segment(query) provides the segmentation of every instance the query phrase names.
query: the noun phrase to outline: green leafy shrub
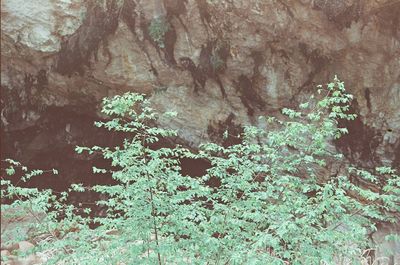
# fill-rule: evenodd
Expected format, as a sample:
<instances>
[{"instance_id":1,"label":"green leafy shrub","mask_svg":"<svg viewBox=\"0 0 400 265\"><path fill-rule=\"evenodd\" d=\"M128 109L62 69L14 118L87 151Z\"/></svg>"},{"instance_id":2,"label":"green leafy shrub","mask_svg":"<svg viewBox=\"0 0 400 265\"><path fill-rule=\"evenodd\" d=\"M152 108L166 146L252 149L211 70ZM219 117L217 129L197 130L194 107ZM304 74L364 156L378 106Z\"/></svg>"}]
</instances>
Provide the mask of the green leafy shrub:
<instances>
[{"instance_id":1,"label":"green leafy shrub","mask_svg":"<svg viewBox=\"0 0 400 265\"><path fill-rule=\"evenodd\" d=\"M165 37L166 33L170 30L170 25L168 21L165 17L158 17L153 19L152 19L150 24L148 28L148 32L150 36L157 45L161 48L165 48Z\"/></svg>"},{"instance_id":2,"label":"green leafy shrub","mask_svg":"<svg viewBox=\"0 0 400 265\"><path fill-rule=\"evenodd\" d=\"M301 112L285 108L282 113L288 117L282 120L266 116L266 128L245 126L242 143L226 147L211 143L200 146L200 151L195 154L180 146L166 147L161 144L168 138L177 136L177 131L155 127L158 116L151 107L149 101L142 95L130 93L104 100L103 113L112 118L106 122L97 122L96 126L131 135L121 145L113 147L76 147L77 152L99 153L106 159L111 159L112 169L92 168L97 173L110 173L117 184L109 186L84 187L78 184L71 187L77 191L93 190L105 194L107 198L97 203L107 208L107 215L91 220L78 215L72 206L48 200L52 193L35 193L32 198L41 197L47 206L61 210L53 211L46 221L51 231L59 231L51 245L53 255L48 261L54 263L61 260L65 264L304 264L338 264L339 259L355 263L367 247L366 234L375 229L375 224L380 221L394 222L400 211L400 179L391 168L377 168L375 172L368 172L345 164L342 157L331 148L329 142L345 133L346 129L337 127L339 119L354 119L355 115L347 113L352 96L346 94L343 83L336 79L324 89L320 87L318 95L309 102L300 105ZM204 176L194 178L182 175L179 160L184 157L210 160L212 165ZM362 179L374 188L360 187L350 181L355 178ZM3 195L12 196L17 192L12 184L3 182L8 187ZM206 184L212 178L219 179L220 185L214 189ZM342 166L335 173L329 172L327 164ZM50 249L49 243L38 243L38 250ZM93 221L100 225L92 230L87 224ZM13 166L6 171L13 173ZM172 112L163 115L173 116Z\"/></svg>"},{"instance_id":3,"label":"green leafy shrub","mask_svg":"<svg viewBox=\"0 0 400 265\"><path fill-rule=\"evenodd\" d=\"M328 87L323 98L319 102L302 104L302 108L309 109L305 113L287 109L282 110L290 119L282 121L271 118L267 119L270 126L275 125L275 129L271 130L249 126L245 127L243 143L225 148L215 144L204 144L200 156L211 160L213 166L204 178L219 177L221 184L217 191L213 193L209 200L213 207L203 219L209 220L208 233L202 235L215 243L213 249L206 248L209 255L223 264L299 264L337 264L337 257L352 259L360 256L363 249L367 247L366 233L374 229L374 220L394 222L400 211L399 178L390 168L378 168L376 173L386 175L382 179L373 174L349 167L333 174L323 170L328 163L341 163L342 155L334 154L329 146L329 140L339 137L347 131L343 128L337 128L338 119L355 119L354 115L346 113L352 95L345 94L343 83L336 79ZM350 181L350 177L359 177L375 183L380 190L376 191L356 186ZM217 231L218 238L212 238ZM327 175L320 175L325 171Z\"/></svg>"},{"instance_id":4,"label":"green leafy shrub","mask_svg":"<svg viewBox=\"0 0 400 265\"><path fill-rule=\"evenodd\" d=\"M153 112L147 99L140 95L128 93L121 96L117 96L110 100L105 98L103 112L115 118L110 121L96 123L97 126L123 132L132 133L132 139L126 139L121 147L109 148L94 147L90 149L77 147L77 151L101 152L105 158L112 160L112 166L119 168L111 174L118 184L113 186L98 186L93 189L107 195L109 199L100 203L108 207L108 217L95 219L107 229L116 229L122 233L113 244L113 248L106 262L122 260L119 254L123 250L127 251L123 260L129 264L143 263L147 264L168 263L179 260L183 262L189 257L184 254L187 243L179 238L190 236L195 226L196 210L201 208L201 202L195 200L196 197L206 195L206 188L201 186L198 180L180 175L179 157L190 155L189 151L179 146L172 148L150 148L163 139L177 135L175 131L158 128L154 126L157 115ZM102 169L95 169L96 172L106 172ZM88 260L96 259L96 254ZM141 111L137 112L133 105ZM173 113L166 113L166 115L173 115Z\"/></svg>"},{"instance_id":5,"label":"green leafy shrub","mask_svg":"<svg viewBox=\"0 0 400 265\"><path fill-rule=\"evenodd\" d=\"M68 192L55 193L50 189L43 189L20 187L33 178L44 174L57 175L58 171L54 169L50 170L30 170L19 162L7 158L4 162L9 165L4 171L8 178L2 175L1 180L1 196L2 200L12 200L12 204L1 204L2 222L2 245L9 246L22 241L38 242L38 246L27 253L22 252L14 253L20 256L24 256L32 252L45 251L51 265L52 260L60 260L64 253L68 253L71 246L75 246L76 238L70 239L70 231L90 231L89 226L90 220L81 216L76 214L80 209L72 205L67 203L68 196ZM8 256L2 256L2 261L6 261ZM3 218L6 225L3 228ZM74 264L80 264L76 260ZM20 179L13 179L17 177Z\"/></svg>"}]
</instances>

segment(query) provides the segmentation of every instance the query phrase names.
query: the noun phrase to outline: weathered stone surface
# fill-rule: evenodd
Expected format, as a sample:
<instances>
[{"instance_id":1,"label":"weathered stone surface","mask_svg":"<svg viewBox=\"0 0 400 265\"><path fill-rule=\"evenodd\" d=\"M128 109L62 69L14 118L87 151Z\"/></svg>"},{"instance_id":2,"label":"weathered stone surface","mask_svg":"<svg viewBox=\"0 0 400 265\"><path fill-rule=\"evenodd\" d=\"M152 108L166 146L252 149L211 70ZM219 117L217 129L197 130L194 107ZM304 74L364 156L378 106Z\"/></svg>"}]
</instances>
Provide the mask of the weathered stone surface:
<instances>
[{"instance_id":1,"label":"weathered stone surface","mask_svg":"<svg viewBox=\"0 0 400 265\"><path fill-rule=\"evenodd\" d=\"M31 243L27 241L22 241L18 243L19 249L20 251L25 252L29 251L30 249L34 248L34 245Z\"/></svg>"},{"instance_id":2,"label":"weathered stone surface","mask_svg":"<svg viewBox=\"0 0 400 265\"><path fill-rule=\"evenodd\" d=\"M292 106L299 98L306 98L315 84L327 82L336 74L345 81L347 87L356 97L360 123L352 129L357 138L350 136L337 144L354 161L362 159L364 164L370 166L375 163L391 164L399 159L400 129L400 48L399 3L395 1L266 1L210 1L202 0L162 1L116 0L102 1L50 1L46 4L33 1L24 4L7 0L2 2L2 87L4 99L1 118L6 130L17 130L34 125L47 106L69 106L90 102L95 105L102 97L126 91L136 91L152 95L155 105L162 110L174 108L179 114L178 119L169 125L181 129L184 140L196 144L209 138L207 131L209 124L223 121L233 114L235 124L257 123L256 115L275 112L284 106ZM149 29L152 20L164 16L169 29L164 35L164 48L154 41Z\"/></svg>"},{"instance_id":3,"label":"weathered stone surface","mask_svg":"<svg viewBox=\"0 0 400 265\"><path fill-rule=\"evenodd\" d=\"M207 1L203 0L165 1L114 0L102 1L50 1L46 4L32 1L24 5L18 2L7 0L2 2L2 30L1 72L2 102L1 118L4 138L11 137L6 150L28 161L42 150L73 143L84 134L75 129L72 135L64 130L70 121L60 124L59 130L49 130L43 115L54 106L63 109L76 109L75 114L85 113L93 117L97 114L96 107L102 97L131 90L149 94L158 110L176 110L179 114L175 121L159 121L163 124L179 129L184 142L196 145L216 134L208 129L213 124L223 123L229 118L233 125L257 123L259 114L273 114L284 106L294 106L297 101L308 97L315 84L325 83L336 74L345 81L347 89L357 97L353 108L359 115L359 120L348 124L351 134L336 143L351 161L370 167L380 164L398 166L400 159L400 58L399 2L394 1L255 1ZM164 48L154 41L149 30L152 20L165 16L168 29L164 36ZM25 152L20 148L25 142L11 136L12 132L21 132L30 128L39 131L30 139Z\"/></svg>"},{"instance_id":4,"label":"weathered stone surface","mask_svg":"<svg viewBox=\"0 0 400 265\"><path fill-rule=\"evenodd\" d=\"M10 207L12 208L2 209L1 216L1 264L14 265L27 265L44 264L44 259L39 256L38 253L34 254L30 254L25 257L17 257L21 254L32 251L35 245L26 240L34 233L34 229L32 229L37 222L44 219L44 213L35 213L34 216L32 211L23 207ZM24 240L15 243L16 237L15 232L18 227L18 238L24 238Z\"/></svg>"},{"instance_id":5,"label":"weathered stone surface","mask_svg":"<svg viewBox=\"0 0 400 265\"><path fill-rule=\"evenodd\" d=\"M392 264L396 265L400 263L400 242L392 239L390 240L386 240L386 236L395 236L400 234L400 228L389 224L381 224L377 231L372 236L373 240L378 246L375 251L376 263L379 259L379 264L387 265Z\"/></svg>"},{"instance_id":6,"label":"weathered stone surface","mask_svg":"<svg viewBox=\"0 0 400 265\"><path fill-rule=\"evenodd\" d=\"M160 122L179 129L183 140L194 145L210 138L210 125L220 123L233 116L232 124L258 124L257 115L274 113L284 106L294 106L297 101L307 97L316 84L325 83L336 74L345 81L347 89L356 96L355 111L360 115L359 121L348 124L351 134L336 143L351 161L370 167L379 164L398 166L400 158L400 33L399 19L400 5L395 1L266 1L207 1L203 0L165 1L112 0L104 1L49 1L48 5L32 1L24 5L13 1L2 1L2 67L1 72L2 102L1 121L5 132L19 131L34 127L42 121L41 117L51 105L66 109L77 106L92 106L79 109L96 116L95 107L102 97L129 91L135 91L150 94L156 107L161 110L175 109L179 114L177 120ZM39 132L30 142L26 158L31 158L30 153L56 145L56 137L52 140L51 132ZM149 30L152 20L164 16L169 26L164 38L164 48L154 41ZM14 139L7 149L11 152L21 149L21 141ZM40 27L46 28L41 31L33 30Z\"/></svg>"},{"instance_id":7,"label":"weathered stone surface","mask_svg":"<svg viewBox=\"0 0 400 265\"><path fill-rule=\"evenodd\" d=\"M63 37L72 34L81 24L84 17L85 7L82 0L35 0L31 1L17 0L12 1L2 1L1 5L2 9L1 17L2 15L1 23L2 33L12 38L15 43L25 45L34 50L46 52L55 52L59 50L61 41Z\"/></svg>"},{"instance_id":8,"label":"weathered stone surface","mask_svg":"<svg viewBox=\"0 0 400 265\"><path fill-rule=\"evenodd\" d=\"M11 255L11 253L7 250L1 250L1 255L2 257Z\"/></svg>"}]
</instances>

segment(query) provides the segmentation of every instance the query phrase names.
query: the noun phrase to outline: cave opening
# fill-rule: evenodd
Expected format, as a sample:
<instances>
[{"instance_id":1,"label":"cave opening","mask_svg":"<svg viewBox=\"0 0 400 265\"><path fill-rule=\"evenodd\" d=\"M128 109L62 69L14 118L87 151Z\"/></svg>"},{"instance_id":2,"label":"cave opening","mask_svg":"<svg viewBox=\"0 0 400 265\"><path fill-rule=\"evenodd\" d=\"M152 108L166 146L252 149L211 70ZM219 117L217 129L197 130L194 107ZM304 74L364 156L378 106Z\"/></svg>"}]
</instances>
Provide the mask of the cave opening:
<instances>
[{"instance_id":1,"label":"cave opening","mask_svg":"<svg viewBox=\"0 0 400 265\"><path fill-rule=\"evenodd\" d=\"M109 185L115 183L110 174L93 174L92 166L99 168L110 168L110 161L105 160L99 155L84 156L76 153L75 146L84 146L102 145L111 146L118 142L122 136L110 133L93 125L94 121L99 120L95 112L88 111L89 106L82 107L70 106L59 107L53 106L47 108L40 114L40 118L32 125L20 130L8 131L2 127L1 132L2 143L1 148L2 168L9 167L3 160L8 158L18 161L30 170L36 169L45 170L44 174L33 177L25 183L19 180L25 173L21 170L17 170L15 176L2 176L6 179L10 179L12 183L22 187L36 188L39 190L52 189L56 195L68 190L73 183L81 183L86 187L91 187L95 185ZM100 195L92 191L85 192L71 192L68 201L73 204L79 203L84 207L89 207L96 212L95 201L99 200ZM59 173L54 175L48 171L56 169ZM2 203L10 202L9 198L2 198Z\"/></svg>"},{"instance_id":2,"label":"cave opening","mask_svg":"<svg viewBox=\"0 0 400 265\"><path fill-rule=\"evenodd\" d=\"M381 133L375 129L363 123L360 114L358 102L355 98L349 108L349 113L354 113L358 115L354 120L348 120L342 119L338 121L338 128L348 128L348 134L343 135L342 137L334 141L337 148L353 163L368 168L374 168L374 165L380 164L380 162L376 152L377 147L382 143L383 137Z\"/></svg>"},{"instance_id":3,"label":"cave opening","mask_svg":"<svg viewBox=\"0 0 400 265\"><path fill-rule=\"evenodd\" d=\"M121 146L124 138L132 138L131 134L113 133L93 125L99 118L95 112L89 112L73 106L57 107L52 106L46 109L35 124L22 130L7 131L2 127L1 132L2 143L1 147L2 169L7 167L4 159L8 158L18 161L30 169L41 169L47 171L42 175L36 176L25 183L18 182L24 172L18 169L15 176L4 176L15 184L24 187L36 188L40 190L51 189L56 194L66 191L74 184L79 183L88 188L98 185L112 185L116 184L110 173L102 174L93 174L93 166L97 168L112 169L111 160L106 160L99 154L78 154L75 150L75 146L101 146L106 147ZM96 206L96 201L103 199L100 194L89 190L83 192L70 192L69 202L73 204L91 208L93 216L104 213L104 207ZM211 166L211 162L205 159L196 159L184 157L180 159L181 175L195 178L205 175ZM175 140L161 139L158 143L151 145L150 148L155 149L166 147L173 148L176 144ZM205 184L217 188L220 184L219 179L213 177ZM59 173L54 175L46 170L56 169ZM13 199L2 198L2 203L9 203Z\"/></svg>"}]
</instances>

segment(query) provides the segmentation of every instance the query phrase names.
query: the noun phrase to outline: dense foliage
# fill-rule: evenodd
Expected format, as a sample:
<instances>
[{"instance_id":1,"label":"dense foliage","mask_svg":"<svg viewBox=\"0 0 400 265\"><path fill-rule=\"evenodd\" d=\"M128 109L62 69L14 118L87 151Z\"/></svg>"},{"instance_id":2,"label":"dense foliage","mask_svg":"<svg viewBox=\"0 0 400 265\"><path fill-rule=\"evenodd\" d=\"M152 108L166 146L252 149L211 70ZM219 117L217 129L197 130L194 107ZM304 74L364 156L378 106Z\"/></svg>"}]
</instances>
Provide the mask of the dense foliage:
<instances>
[{"instance_id":1,"label":"dense foliage","mask_svg":"<svg viewBox=\"0 0 400 265\"><path fill-rule=\"evenodd\" d=\"M241 143L226 147L214 143L202 144L196 154L180 146L168 147L163 140L177 135L176 131L157 127L156 122L159 117L150 106L150 102L142 95L130 93L104 100L103 113L111 117L109 121L95 123L99 127L131 135L118 147L76 147L77 152L98 153L113 163L111 169L92 168L96 173L111 173L116 185L85 187L79 184L72 185L71 190L83 192L88 189L104 194L98 204L107 208L107 214L93 219L78 213L78 209L66 203L67 193L55 195L50 191L22 188L2 178L2 196L15 199L13 205L2 205L2 209L20 207L35 213L47 213L43 220L36 224L36 234L50 234L50 240L38 240L37 250L48 253L49 263L77 264L336 264L340 262L357 263L364 249L371 247L365 236L374 230L377 221L394 222L400 213L400 179L391 168L382 167L370 172L352 167L335 150L329 142L345 133L346 129L337 127L339 119L354 119L355 115L347 113L352 96L346 93L342 82L336 79L325 88L319 87L318 94L300 106L301 112L284 108L282 118L264 117L264 127L245 126ZM206 159L212 163L205 176L193 177L182 175L180 165L181 158ZM23 181L44 172L31 171L10 159L6 174L13 175L16 169L26 172ZM361 179L369 186L358 186L350 180ZM206 184L211 178L219 180L216 188ZM97 229L89 228L89 223L98 223ZM222 135L229 138L229 130ZM164 113L171 118L175 113Z\"/></svg>"},{"instance_id":2,"label":"dense foliage","mask_svg":"<svg viewBox=\"0 0 400 265\"><path fill-rule=\"evenodd\" d=\"M148 27L148 33L149 35L156 44L161 48L165 48L165 38L167 33L170 29L170 25L168 21L165 17L158 17L153 19L152 18L151 22Z\"/></svg>"}]
</instances>

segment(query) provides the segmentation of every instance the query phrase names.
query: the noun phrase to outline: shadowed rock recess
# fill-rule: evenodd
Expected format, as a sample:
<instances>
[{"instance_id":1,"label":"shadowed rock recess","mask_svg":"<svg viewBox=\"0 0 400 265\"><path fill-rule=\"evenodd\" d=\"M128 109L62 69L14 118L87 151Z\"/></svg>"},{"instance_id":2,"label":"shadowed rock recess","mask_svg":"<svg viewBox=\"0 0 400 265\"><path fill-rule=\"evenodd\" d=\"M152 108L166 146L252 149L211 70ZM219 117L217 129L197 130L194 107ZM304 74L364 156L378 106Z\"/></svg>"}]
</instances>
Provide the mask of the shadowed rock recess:
<instances>
[{"instance_id":1,"label":"shadowed rock recess","mask_svg":"<svg viewBox=\"0 0 400 265\"><path fill-rule=\"evenodd\" d=\"M388 164L400 170L400 2L396 0L337 0L333 1L315 0L260 1L256 0L220 1L194 0L88 0L45 0L41 1L3 0L1 6L1 157L10 157L37 168L57 167L61 173L59 179L52 184L61 189L78 178L89 174L87 158L99 163L98 157L81 157L73 152L74 145L113 144L119 136L108 134L92 126L94 120L100 119L99 108L102 97L133 91L147 94L158 111L173 110L179 114L173 122L160 120L161 125L178 129L181 143L193 147L207 140L219 141L226 145L241 140L237 138L222 140L225 129L239 135L243 124L259 125L258 115L275 115L282 107L293 107L313 93L316 84L324 84L336 74L345 82L347 90L356 97L352 109L359 115L356 121L346 123L350 133L335 143L337 149L342 151L351 162L367 168ZM186 163L191 167L196 167L196 163Z\"/></svg>"}]
</instances>

